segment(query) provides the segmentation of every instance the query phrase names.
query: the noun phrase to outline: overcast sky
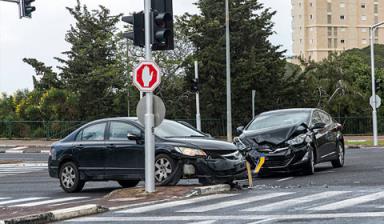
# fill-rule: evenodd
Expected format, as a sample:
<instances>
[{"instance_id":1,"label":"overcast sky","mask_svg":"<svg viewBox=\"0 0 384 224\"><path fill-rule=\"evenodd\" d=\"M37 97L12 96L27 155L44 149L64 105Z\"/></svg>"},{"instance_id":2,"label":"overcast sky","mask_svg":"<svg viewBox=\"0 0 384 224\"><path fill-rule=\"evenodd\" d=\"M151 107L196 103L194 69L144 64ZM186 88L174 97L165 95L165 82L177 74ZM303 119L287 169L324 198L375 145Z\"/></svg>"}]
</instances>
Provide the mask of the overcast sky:
<instances>
[{"instance_id":1,"label":"overcast sky","mask_svg":"<svg viewBox=\"0 0 384 224\"><path fill-rule=\"evenodd\" d=\"M32 89L32 77L34 70L28 65L22 62L22 58L26 57L31 58L36 58L50 66L54 67L59 64L52 58L60 55L60 53L69 49L69 45L65 42L64 37L66 32L74 21L65 8L67 6L72 7L76 4L76 0L36 0L33 4L37 8L33 15L33 19L19 19L17 4L0 1L0 92L12 93L16 91L14 90L27 88ZM273 19L275 26L276 35L270 38L275 45L282 45L283 49L287 49L287 55L291 55L291 11L290 0L261 0L265 5L277 11L277 15ZM127 13L134 11L141 11L143 8L143 0L82 0L82 3L87 5L91 9L97 8L98 5L103 5L110 9L113 14ZM198 13L197 8L192 4L197 0L173 0L175 14L179 15L185 12L194 13Z\"/></svg>"}]
</instances>

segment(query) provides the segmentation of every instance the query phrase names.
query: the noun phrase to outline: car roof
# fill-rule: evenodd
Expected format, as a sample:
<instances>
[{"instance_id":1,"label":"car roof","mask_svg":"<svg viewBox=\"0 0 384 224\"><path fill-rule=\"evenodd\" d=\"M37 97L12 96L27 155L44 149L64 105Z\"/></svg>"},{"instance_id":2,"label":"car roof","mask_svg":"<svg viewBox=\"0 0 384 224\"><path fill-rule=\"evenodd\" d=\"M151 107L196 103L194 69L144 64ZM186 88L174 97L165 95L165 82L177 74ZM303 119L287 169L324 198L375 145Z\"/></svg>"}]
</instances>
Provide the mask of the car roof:
<instances>
[{"instance_id":1,"label":"car roof","mask_svg":"<svg viewBox=\"0 0 384 224\"><path fill-rule=\"evenodd\" d=\"M295 112L308 112L310 113L316 110L320 110L321 109L313 108L290 108L292 109L287 109L275 110L264 112L259 115L266 115L276 113L283 113L288 112L286 113Z\"/></svg>"}]
</instances>

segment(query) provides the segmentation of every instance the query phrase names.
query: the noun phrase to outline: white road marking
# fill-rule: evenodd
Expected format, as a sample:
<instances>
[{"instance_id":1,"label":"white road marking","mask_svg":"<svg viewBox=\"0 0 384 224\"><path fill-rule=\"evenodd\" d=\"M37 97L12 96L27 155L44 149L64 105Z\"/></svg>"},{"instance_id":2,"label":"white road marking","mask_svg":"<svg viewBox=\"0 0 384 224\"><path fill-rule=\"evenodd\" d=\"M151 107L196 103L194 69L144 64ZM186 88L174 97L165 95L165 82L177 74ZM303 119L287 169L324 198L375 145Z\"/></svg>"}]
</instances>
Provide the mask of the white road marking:
<instances>
[{"instance_id":1,"label":"white road marking","mask_svg":"<svg viewBox=\"0 0 384 224\"><path fill-rule=\"evenodd\" d=\"M205 221L191 222L185 224L212 224L216 222L216 220L207 220Z\"/></svg>"},{"instance_id":2,"label":"white road marking","mask_svg":"<svg viewBox=\"0 0 384 224\"><path fill-rule=\"evenodd\" d=\"M193 213L204 212L225 208L240 205L254 202L282 196L293 194L292 192L283 192L279 193L272 193L259 195L251 197L247 197L242 199L238 199L223 201L217 203L195 207L190 208L178 211L176 212L184 212Z\"/></svg>"},{"instance_id":3,"label":"white road marking","mask_svg":"<svg viewBox=\"0 0 384 224\"><path fill-rule=\"evenodd\" d=\"M342 194L348 193L350 191L328 191L320 193L304 196L302 197L285 200L260 206L254 206L254 207L242 210L241 211L251 212L254 211L269 211L278 210L294 206L298 204L308 203L309 202L323 199L328 198Z\"/></svg>"},{"instance_id":4,"label":"white road marking","mask_svg":"<svg viewBox=\"0 0 384 224\"><path fill-rule=\"evenodd\" d=\"M41 150L40 153L47 154L51 153L50 152L50 150Z\"/></svg>"},{"instance_id":5,"label":"white road marking","mask_svg":"<svg viewBox=\"0 0 384 224\"><path fill-rule=\"evenodd\" d=\"M0 197L0 200L3 200L10 199L10 197Z\"/></svg>"},{"instance_id":6,"label":"white road marking","mask_svg":"<svg viewBox=\"0 0 384 224\"><path fill-rule=\"evenodd\" d=\"M104 223L109 222L137 222L141 221L152 222L181 221L198 221L211 220L222 221L222 223L232 221L247 220L247 221L272 219L281 220L305 220L324 219L347 218L378 218L384 217L384 212L363 212L359 213L353 212L355 213L335 213L313 214L298 214L276 215L256 215L220 216L154 216L136 217L132 216L124 217L87 217L69 220L64 222L71 222L75 223L84 222L100 222Z\"/></svg>"},{"instance_id":7,"label":"white road marking","mask_svg":"<svg viewBox=\"0 0 384 224\"><path fill-rule=\"evenodd\" d=\"M246 224L259 224L273 222L277 220L275 218L271 218L269 219L264 219L259 221L248 223Z\"/></svg>"},{"instance_id":8,"label":"white road marking","mask_svg":"<svg viewBox=\"0 0 384 224\"><path fill-rule=\"evenodd\" d=\"M285 178L277 180L277 182L280 182L290 180L294 178L295 177L289 177Z\"/></svg>"},{"instance_id":9,"label":"white road marking","mask_svg":"<svg viewBox=\"0 0 384 224\"><path fill-rule=\"evenodd\" d=\"M341 201L313 208L307 209L313 211L318 211L335 210L350 207L372 201L377 200L381 198L384 198L384 191L382 192L380 192L366 195L349 199L348 199Z\"/></svg>"},{"instance_id":10,"label":"white road marking","mask_svg":"<svg viewBox=\"0 0 384 224\"><path fill-rule=\"evenodd\" d=\"M15 205L9 207L30 207L40 205L48 204L52 204L54 203L67 201L83 199L87 198L89 197L69 197L65 198L55 199L46 200L35 202L28 203Z\"/></svg>"},{"instance_id":11,"label":"white road marking","mask_svg":"<svg viewBox=\"0 0 384 224\"><path fill-rule=\"evenodd\" d=\"M118 213L140 213L152 211L161 209L166 208L174 207L184 205L201 202L204 201L215 199L223 198L233 196L236 194L217 194L215 195L209 195L209 196L193 198L184 200L174 201L157 204L151 205L135 208L119 211L115 212Z\"/></svg>"},{"instance_id":12,"label":"white road marking","mask_svg":"<svg viewBox=\"0 0 384 224\"><path fill-rule=\"evenodd\" d=\"M2 201L0 201L0 205L11 204L17 203L21 202L34 201L42 199L44 199L47 197L31 197L27 198L17 199Z\"/></svg>"}]
</instances>

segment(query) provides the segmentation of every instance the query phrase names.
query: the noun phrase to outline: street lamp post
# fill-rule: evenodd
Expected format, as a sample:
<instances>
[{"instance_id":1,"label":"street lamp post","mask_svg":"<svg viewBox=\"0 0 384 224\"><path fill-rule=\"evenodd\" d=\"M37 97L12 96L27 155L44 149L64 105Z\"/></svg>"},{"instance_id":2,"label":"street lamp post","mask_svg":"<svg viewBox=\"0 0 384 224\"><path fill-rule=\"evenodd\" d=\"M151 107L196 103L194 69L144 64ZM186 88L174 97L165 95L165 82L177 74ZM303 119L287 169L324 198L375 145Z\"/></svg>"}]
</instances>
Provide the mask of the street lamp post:
<instances>
[{"instance_id":1,"label":"street lamp post","mask_svg":"<svg viewBox=\"0 0 384 224\"><path fill-rule=\"evenodd\" d=\"M228 0L225 0L225 11L226 17L225 15L226 25L226 79L227 99L227 141L231 142L232 140L232 122L231 103L231 76L230 69L231 71L230 64L230 44L229 23L229 5Z\"/></svg>"},{"instance_id":2,"label":"street lamp post","mask_svg":"<svg viewBox=\"0 0 384 224\"><path fill-rule=\"evenodd\" d=\"M374 50L374 35L378 27L384 25L384 21L379 23L371 26L370 29L370 35L371 55L371 74L372 94L373 102L374 102L372 107L373 109L372 113L373 131L373 140L374 146L378 146L378 140L377 121L377 107L376 96L375 77L375 69Z\"/></svg>"}]
</instances>

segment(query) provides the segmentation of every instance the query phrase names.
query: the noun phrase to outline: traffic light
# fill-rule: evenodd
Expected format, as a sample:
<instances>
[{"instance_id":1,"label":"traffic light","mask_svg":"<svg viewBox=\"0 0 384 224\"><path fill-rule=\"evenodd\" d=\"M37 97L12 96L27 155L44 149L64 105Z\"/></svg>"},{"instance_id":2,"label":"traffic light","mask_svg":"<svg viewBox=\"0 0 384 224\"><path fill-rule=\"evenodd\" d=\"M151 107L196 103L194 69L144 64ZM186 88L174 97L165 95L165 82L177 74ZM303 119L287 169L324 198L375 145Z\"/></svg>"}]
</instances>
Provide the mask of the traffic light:
<instances>
[{"instance_id":1,"label":"traffic light","mask_svg":"<svg viewBox=\"0 0 384 224\"><path fill-rule=\"evenodd\" d=\"M383 90L383 80L379 79L376 79L375 82L375 87L376 93Z\"/></svg>"},{"instance_id":2,"label":"traffic light","mask_svg":"<svg viewBox=\"0 0 384 224\"><path fill-rule=\"evenodd\" d=\"M30 4L36 0L21 0L21 10L22 16L20 17L27 17L31 18L32 16L32 12L36 10L36 7L35 7Z\"/></svg>"},{"instance_id":3,"label":"traffic light","mask_svg":"<svg viewBox=\"0 0 384 224\"><path fill-rule=\"evenodd\" d=\"M122 21L130 24L133 25L133 31L131 32L126 32L124 33L124 37L128 39L133 40L135 46L145 47L145 25L144 14L145 13L141 12L138 13L133 14L133 16L126 16L122 17Z\"/></svg>"},{"instance_id":4,"label":"traffic light","mask_svg":"<svg viewBox=\"0 0 384 224\"><path fill-rule=\"evenodd\" d=\"M199 80L195 78L196 79L192 79L191 82L191 91L195 93L198 92L199 92Z\"/></svg>"},{"instance_id":5,"label":"traffic light","mask_svg":"<svg viewBox=\"0 0 384 224\"><path fill-rule=\"evenodd\" d=\"M174 41L173 18L173 13L172 0L151 0L152 10L152 51L161 50L174 50Z\"/></svg>"}]
</instances>

